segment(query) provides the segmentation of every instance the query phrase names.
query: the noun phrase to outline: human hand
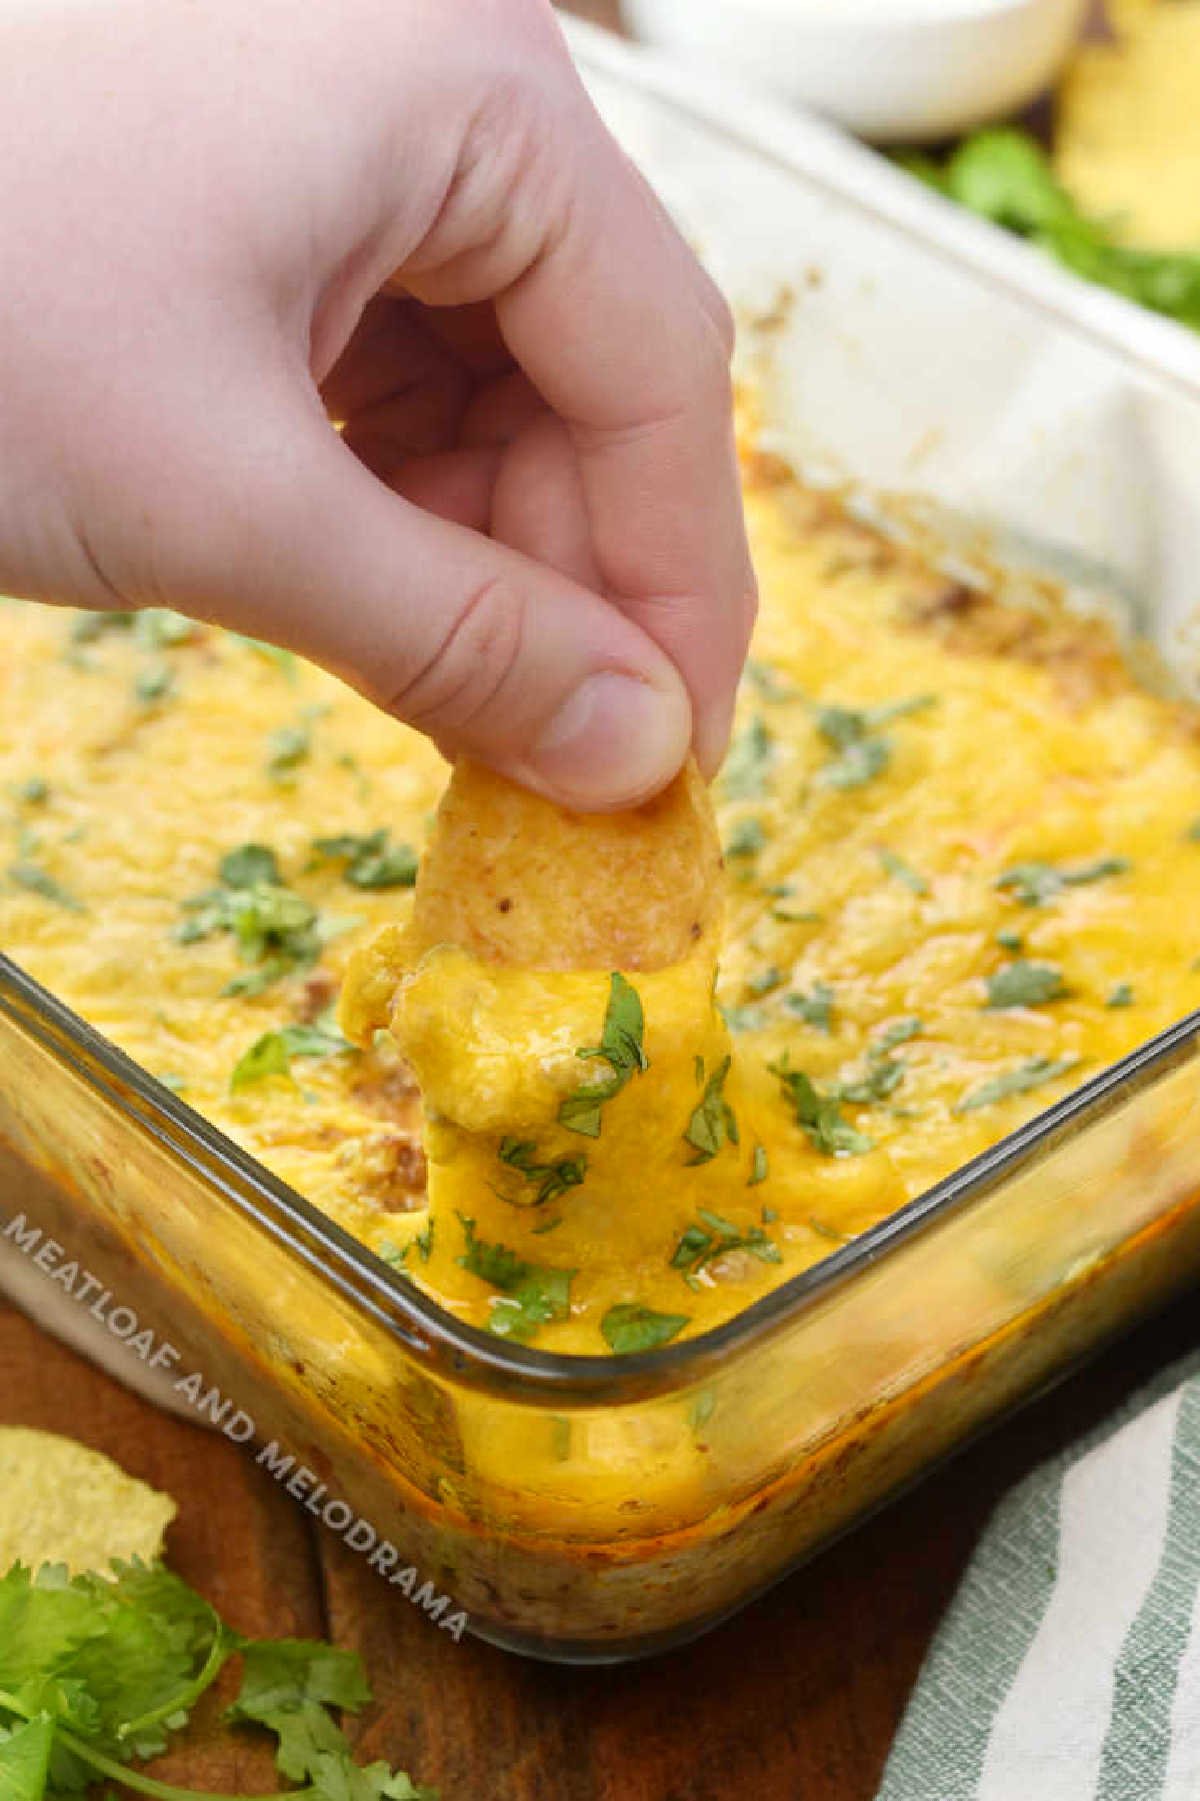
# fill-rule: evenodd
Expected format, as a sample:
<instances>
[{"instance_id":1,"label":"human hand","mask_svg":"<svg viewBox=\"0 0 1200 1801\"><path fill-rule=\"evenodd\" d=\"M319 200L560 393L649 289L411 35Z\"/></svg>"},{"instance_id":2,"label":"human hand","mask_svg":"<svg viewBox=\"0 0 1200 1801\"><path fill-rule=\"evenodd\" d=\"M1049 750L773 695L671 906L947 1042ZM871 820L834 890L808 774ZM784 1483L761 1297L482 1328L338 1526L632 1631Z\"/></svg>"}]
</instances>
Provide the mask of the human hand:
<instances>
[{"instance_id":1,"label":"human hand","mask_svg":"<svg viewBox=\"0 0 1200 1801\"><path fill-rule=\"evenodd\" d=\"M398 717L565 803L587 809L632 804L664 785L692 745L710 774L721 754L755 606L732 445L728 367L731 332L726 306L592 110L545 0L204 0L22 0L0 25L0 589L95 608L169 605L291 647L332 668Z\"/></svg>"}]
</instances>

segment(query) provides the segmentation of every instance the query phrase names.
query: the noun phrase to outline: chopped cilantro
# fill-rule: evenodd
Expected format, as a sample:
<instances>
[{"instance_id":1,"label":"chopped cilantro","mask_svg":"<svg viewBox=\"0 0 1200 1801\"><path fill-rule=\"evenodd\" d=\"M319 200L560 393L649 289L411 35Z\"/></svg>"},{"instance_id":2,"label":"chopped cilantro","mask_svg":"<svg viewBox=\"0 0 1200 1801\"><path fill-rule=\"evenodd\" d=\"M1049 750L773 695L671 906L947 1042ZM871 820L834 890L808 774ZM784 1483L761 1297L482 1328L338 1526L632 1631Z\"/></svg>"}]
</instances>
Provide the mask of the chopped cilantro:
<instances>
[{"instance_id":1,"label":"chopped cilantro","mask_svg":"<svg viewBox=\"0 0 1200 1801\"><path fill-rule=\"evenodd\" d=\"M740 1141L735 1113L724 1098L724 1084L729 1073L732 1059L728 1054L707 1081L701 1100L693 1112L683 1135L685 1142L692 1146L696 1154L690 1161L694 1164L709 1161L728 1143L735 1145Z\"/></svg>"},{"instance_id":2,"label":"chopped cilantro","mask_svg":"<svg viewBox=\"0 0 1200 1801\"><path fill-rule=\"evenodd\" d=\"M635 1074L643 1073L650 1065L643 1049L644 1019L642 1004L636 990L619 972L611 972L610 992L599 1046L577 1049L576 1056L584 1060L599 1059L607 1062L612 1073L608 1079L579 1089L564 1098L559 1107L558 1122L568 1129L589 1137L598 1137L601 1129L601 1110L604 1104L615 1097Z\"/></svg>"},{"instance_id":3,"label":"chopped cilantro","mask_svg":"<svg viewBox=\"0 0 1200 1801\"><path fill-rule=\"evenodd\" d=\"M282 885L282 879L275 853L269 848L258 843L248 842L227 853L220 861L219 872L221 883L231 889L249 889L259 883L278 886Z\"/></svg>"},{"instance_id":4,"label":"chopped cilantro","mask_svg":"<svg viewBox=\"0 0 1200 1801\"><path fill-rule=\"evenodd\" d=\"M840 790L851 790L866 785L887 768L891 757L890 745L885 738L865 738L849 745L840 755L826 763L818 772L818 779L823 785Z\"/></svg>"},{"instance_id":5,"label":"chopped cilantro","mask_svg":"<svg viewBox=\"0 0 1200 1801\"><path fill-rule=\"evenodd\" d=\"M748 1003L740 1005L722 1006L721 1013L729 1030L736 1034L761 1029L766 1023L766 1012L762 1005L755 1003Z\"/></svg>"},{"instance_id":6,"label":"chopped cilantro","mask_svg":"<svg viewBox=\"0 0 1200 1801\"><path fill-rule=\"evenodd\" d=\"M137 676L134 687L135 697L140 704L149 707L161 702L169 697L174 687L175 678L171 669L164 665L158 665L143 671Z\"/></svg>"},{"instance_id":7,"label":"chopped cilantro","mask_svg":"<svg viewBox=\"0 0 1200 1801\"><path fill-rule=\"evenodd\" d=\"M769 1172L768 1156L764 1147L760 1142L754 1146L751 1165L751 1170L747 1180L747 1186L759 1185L767 1179ZM764 1216L768 1210L764 1210Z\"/></svg>"},{"instance_id":8,"label":"chopped cilantro","mask_svg":"<svg viewBox=\"0 0 1200 1801\"><path fill-rule=\"evenodd\" d=\"M1008 1071L989 1079L963 1097L955 1106L954 1111L960 1113L991 1105L1010 1097L1023 1094L1066 1073L1076 1065L1078 1058L1068 1057L1052 1060L1043 1056L1034 1056Z\"/></svg>"},{"instance_id":9,"label":"chopped cilantro","mask_svg":"<svg viewBox=\"0 0 1200 1801\"><path fill-rule=\"evenodd\" d=\"M827 1033L831 1031L834 1005L834 991L829 985L818 980L807 993L791 992L783 997L782 1006L788 1014L819 1030Z\"/></svg>"},{"instance_id":10,"label":"chopped cilantro","mask_svg":"<svg viewBox=\"0 0 1200 1801\"><path fill-rule=\"evenodd\" d=\"M33 776L17 785L17 798L29 805L40 805L46 802L50 794L50 787L45 778L40 776Z\"/></svg>"},{"instance_id":11,"label":"chopped cilantro","mask_svg":"<svg viewBox=\"0 0 1200 1801\"><path fill-rule=\"evenodd\" d=\"M994 1010L1042 1005L1065 997L1069 992L1058 966L1019 958L987 977L987 1007Z\"/></svg>"},{"instance_id":12,"label":"chopped cilantro","mask_svg":"<svg viewBox=\"0 0 1200 1801\"><path fill-rule=\"evenodd\" d=\"M1081 210L1058 179L1046 151L1034 138L1017 128L984 128L961 142L943 162L918 151L903 158L910 171L953 200L1030 241L1077 274L1192 328L1200 328L1200 257L1189 251L1160 251L1129 246L1115 240L1113 219L1093 217Z\"/></svg>"},{"instance_id":13,"label":"chopped cilantro","mask_svg":"<svg viewBox=\"0 0 1200 1801\"><path fill-rule=\"evenodd\" d=\"M433 1248L436 1219L431 1216L422 1230L415 1235L411 1242L415 1245L422 1262L427 1263L432 1253Z\"/></svg>"},{"instance_id":14,"label":"chopped cilantro","mask_svg":"<svg viewBox=\"0 0 1200 1801\"><path fill-rule=\"evenodd\" d=\"M289 1076L293 1057L321 1057L349 1053L354 1047L336 1030L316 1023L290 1025L262 1034L240 1058L232 1073L230 1087L234 1093L267 1077Z\"/></svg>"},{"instance_id":15,"label":"chopped cilantro","mask_svg":"<svg viewBox=\"0 0 1200 1801\"><path fill-rule=\"evenodd\" d=\"M1133 1005L1135 997L1133 987L1127 982L1120 982L1112 988L1105 1001L1105 1006L1110 1009L1121 1009Z\"/></svg>"},{"instance_id":16,"label":"chopped cilantro","mask_svg":"<svg viewBox=\"0 0 1200 1801\"><path fill-rule=\"evenodd\" d=\"M1010 928L1004 928L996 934L996 942L1002 948L1012 952L1020 951L1023 947L1024 941L1021 934Z\"/></svg>"},{"instance_id":17,"label":"chopped cilantro","mask_svg":"<svg viewBox=\"0 0 1200 1801\"><path fill-rule=\"evenodd\" d=\"M415 852L408 843L390 844L390 832L384 828L370 834L361 836L347 834L314 840L313 850L322 858L344 862L345 880L358 888L372 890L413 886L417 878L419 863Z\"/></svg>"},{"instance_id":18,"label":"chopped cilantro","mask_svg":"<svg viewBox=\"0 0 1200 1801\"><path fill-rule=\"evenodd\" d=\"M133 617L133 633L135 641L144 649L161 650L189 642L196 634L197 629L193 621L169 609L151 607L142 610Z\"/></svg>"},{"instance_id":19,"label":"chopped cilantro","mask_svg":"<svg viewBox=\"0 0 1200 1801\"><path fill-rule=\"evenodd\" d=\"M570 1308L570 1283L576 1271L528 1263L505 1245L484 1243L476 1238L474 1221L460 1214L467 1249L457 1260L459 1265L500 1291L500 1298L493 1302L488 1329L499 1336L525 1341L544 1323L567 1318Z\"/></svg>"},{"instance_id":20,"label":"chopped cilantro","mask_svg":"<svg viewBox=\"0 0 1200 1801\"><path fill-rule=\"evenodd\" d=\"M587 1167L586 1155L544 1163L537 1162L537 1147L535 1143L506 1136L499 1142L498 1157L502 1163L518 1172L536 1191L530 1203L513 1203L540 1206L557 1199L570 1188L581 1185L585 1178Z\"/></svg>"},{"instance_id":21,"label":"chopped cilantro","mask_svg":"<svg viewBox=\"0 0 1200 1801\"><path fill-rule=\"evenodd\" d=\"M816 1148L825 1155L839 1156L864 1154L873 1148L873 1141L854 1127L843 1117L837 1096L820 1092L806 1073L789 1068L786 1060L768 1067L779 1078L784 1097L792 1107L798 1123L808 1135Z\"/></svg>"},{"instance_id":22,"label":"chopped cilantro","mask_svg":"<svg viewBox=\"0 0 1200 1801\"><path fill-rule=\"evenodd\" d=\"M772 992L780 986L783 980L782 972L773 964L746 979L746 989L752 996L759 998Z\"/></svg>"},{"instance_id":23,"label":"chopped cilantro","mask_svg":"<svg viewBox=\"0 0 1200 1801\"><path fill-rule=\"evenodd\" d=\"M882 1053L877 1045L869 1051L866 1070L861 1075L836 1081L827 1091L832 1100L861 1105L875 1105L888 1097L903 1080L905 1071L903 1063Z\"/></svg>"},{"instance_id":24,"label":"chopped cilantro","mask_svg":"<svg viewBox=\"0 0 1200 1801\"><path fill-rule=\"evenodd\" d=\"M312 721L315 713L310 708L297 723L278 728L269 735L267 770L272 779L281 782L290 780L295 769L309 758L312 748Z\"/></svg>"},{"instance_id":25,"label":"chopped cilantro","mask_svg":"<svg viewBox=\"0 0 1200 1801\"><path fill-rule=\"evenodd\" d=\"M680 1271L693 1286L700 1271L727 1252L744 1249L763 1262L778 1263L782 1261L780 1251L759 1225L752 1225L744 1232L735 1224L708 1209L700 1208L697 1212L697 1223L688 1226L680 1238L670 1259L671 1267Z\"/></svg>"},{"instance_id":26,"label":"chopped cilantro","mask_svg":"<svg viewBox=\"0 0 1200 1801\"><path fill-rule=\"evenodd\" d=\"M220 863L221 886L183 902L186 917L175 932L178 943L195 943L221 931L234 936L242 962L256 966L227 983L224 993L244 995L258 994L294 970L314 963L328 939L346 924L321 917L310 901L282 884L274 853L264 846L249 843L227 854Z\"/></svg>"},{"instance_id":27,"label":"chopped cilantro","mask_svg":"<svg viewBox=\"0 0 1200 1801\"><path fill-rule=\"evenodd\" d=\"M883 848L878 853L881 864L886 872L916 895L923 896L929 894L929 882L898 855L889 849Z\"/></svg>"},{"instance_id":28,"label":"chopped cilantro","mask_svg":"<svg viewBox=\"0 0 1200 1801\"><path fill-rule=\"evenodd\" d=\"M86 912L84 905L40 866L28 860L21 860L10 865L7 872L10 880L17 886L74 913Z\"/></svg>"},{"instance_id":29,"label":"chopped cilantro","mask_svg":"<svg viewBox=\"0 0 1200 1801\"><path fill-rule=\"evenodd\" d=\"M1058 866L1035 860L1012 865L997 878L996 887L1012 894L1019 904L1031 907L1043 905L1060 894L1065 887L1084 885L1126 872L1131 867L1127 859L1120 857L1104 857L1071 866Z\"/></svg>"},{"instance_id":30,"label":"chopped cilantro","mask_svg":"<svg viewBox=\"0 0 1200 1801\"><path fill-rule=\"evenodd\" d=\"M663 1313L634 1302L616 1304L607 1310L601 1321L601 1332L610 1349L617 1354L631 1354L658 1348L670 1342L689 1322L690 1316Z\"/></svg>"},{"instance_id":31,"label":"chopped cilantro","mask_svg":"<svg viewBox=\"0 0 1200 1801\"><path fill-rule=\"evenodd\" d=\"M922 1021L914 1016L907 1016L893 1022L887 1026L872 1048L876 1052L883 1054L920 1035L923 1029Z\"/></svg>"},{"instance_id":32,"label":"chopped cilantro","mask_svg":"<svg viewBox=\"0 0 1200 1801\"><path fill-rule=\"evenodd\" d=\"M724 847L724 855L730 859L750 858L758 854L765 846L767 842L766 834L760 820L750 817L739 822L734 828Z\"/></svg>"}]
</instances>

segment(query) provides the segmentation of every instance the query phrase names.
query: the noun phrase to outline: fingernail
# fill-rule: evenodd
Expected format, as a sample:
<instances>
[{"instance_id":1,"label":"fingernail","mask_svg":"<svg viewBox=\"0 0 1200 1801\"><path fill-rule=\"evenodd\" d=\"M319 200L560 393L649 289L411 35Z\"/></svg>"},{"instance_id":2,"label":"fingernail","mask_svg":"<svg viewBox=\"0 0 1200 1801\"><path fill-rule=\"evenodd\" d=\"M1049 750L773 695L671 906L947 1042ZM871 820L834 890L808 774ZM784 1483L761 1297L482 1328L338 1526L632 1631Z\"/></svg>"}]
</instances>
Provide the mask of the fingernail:
<instances>
[{"instance_id":1,"label":"fingernail","mask_svg":"<svg viewBox=\"0 0 1200 1801\"><path fill-rule=\"evenodd\" d=\"M568 698L544 730L532 752L530 774L540 788L565 805L588 809L609 809L636 803L657 792L677 773L687 753L691 732L691 709L682 685L664 689L625 675L609 672L589 676Z\"/></svg>"}]
</instances>

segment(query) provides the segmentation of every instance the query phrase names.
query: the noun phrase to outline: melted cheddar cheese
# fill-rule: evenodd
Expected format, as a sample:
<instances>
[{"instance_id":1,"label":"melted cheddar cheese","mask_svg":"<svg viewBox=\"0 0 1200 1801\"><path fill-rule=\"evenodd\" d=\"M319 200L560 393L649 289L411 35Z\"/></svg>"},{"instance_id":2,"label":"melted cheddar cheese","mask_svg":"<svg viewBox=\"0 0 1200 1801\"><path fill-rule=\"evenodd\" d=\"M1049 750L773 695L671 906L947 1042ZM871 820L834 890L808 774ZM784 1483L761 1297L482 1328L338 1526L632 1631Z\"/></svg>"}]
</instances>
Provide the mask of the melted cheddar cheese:
<instances>
[{"instance_id":1,"label":"melted cheddar cheese","mask_svg":"<svg viewBox=\"0 0 1200 1801\"><path fill-rule=\"evenodd\" d=\"M601 1352L691 1334L718 1323L882 1217L1200 1001L1200 742L1195 711L1140 688L1102 626L1070 620L1053 601L1020 609L950 582L751 457L746 500L764 604L731 754L714 792L725 855L727 921L714 1009L704 958L633 974L645 1060L603 1106L604 1156L575 1180L555 1166L595 1154L596 1140L560 1129L556 1109L623 998L610 973L493 969L452 948L431 948L404 992L402 1039L422 1070L431 1154L459 1158L453 1201L430 1226L417 1087L389 1032L352 1049L331 1014L350 955L409 918L407 844L419 853L446 774L431 747L323 674L218 631L156 615L112 626L15 602L0 607L0 942L7 953L250 1152L461 1318L554 1351Z\"/></svg>"}]
</instances>

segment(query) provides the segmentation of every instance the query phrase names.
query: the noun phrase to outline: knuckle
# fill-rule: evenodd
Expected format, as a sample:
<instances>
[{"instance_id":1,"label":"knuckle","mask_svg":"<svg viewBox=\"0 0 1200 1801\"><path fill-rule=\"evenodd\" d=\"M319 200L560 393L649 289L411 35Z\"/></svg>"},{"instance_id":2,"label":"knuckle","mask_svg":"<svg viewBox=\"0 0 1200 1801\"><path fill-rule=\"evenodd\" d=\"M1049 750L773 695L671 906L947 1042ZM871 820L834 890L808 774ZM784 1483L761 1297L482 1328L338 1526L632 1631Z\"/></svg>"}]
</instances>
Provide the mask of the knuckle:
<instances>
[{"instance_id":1,"label":"knuckle","mask_svg":"<svg viewBox=\"0 0 1200 1801\"><path fill-rule=\"evenodd\" d=\"M515 583L501 576L485 580L470 594L428 662L393 697L386 709L419 729L441 737L459 737L484 724L491 713L502 711L505 697L521 659L527 608L526 596Z\"/></svg>"}]
</instances>

